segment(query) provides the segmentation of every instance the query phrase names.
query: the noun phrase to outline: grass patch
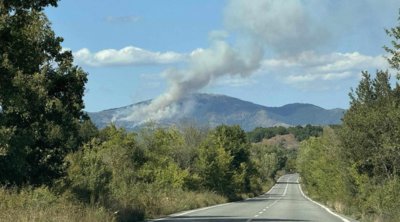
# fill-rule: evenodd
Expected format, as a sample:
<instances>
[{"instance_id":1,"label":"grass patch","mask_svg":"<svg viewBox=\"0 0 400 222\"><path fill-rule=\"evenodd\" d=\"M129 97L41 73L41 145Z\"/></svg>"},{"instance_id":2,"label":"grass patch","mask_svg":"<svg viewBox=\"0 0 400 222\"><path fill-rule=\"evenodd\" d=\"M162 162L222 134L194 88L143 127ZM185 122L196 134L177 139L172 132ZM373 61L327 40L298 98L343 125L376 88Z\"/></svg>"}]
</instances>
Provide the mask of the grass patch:
<instances>
[{"instance_id":1,"label":"grass patch","mask_svg":"<svg viewBox=\"0 0 400 222\"><path fill-rule=\"evenodd\" d=\"M151 184L138 184L131 188L129 192L125 192L123 196L116 197L117 204L120 208L133 210L140 214L147 219L163 217L177 212L199 208L217 204L226 203L228 200L224 197L215 193L206 191L187 191L180 189L161 189ZM121 215L120 220L124 220L129 221L129 215ZM139 219L139 216L135 217ZM131 217L135 215L130 215Z\"/></svg>"},{"instance_id":2,"label":"grass patch","mask_svg":"<svg viewBox=\"0 0 400 222\"><path fill-rule=\"evenodd\" d=\"M10 221L33 222L37 221L43 222L58 221L56 222L79 221L86 221L90 222L105 221L115 221L115 217L112 213L101 207L92 207L84 205L69 199L69 198L61 196L57 196L44 187L40 188L24 188L19 190L0 188L0 221Z\"/></svg>"},{"instance_id":3,"label":"grass patch","mask_svg":"<svg viewBox=\"0 0 400 222\"><path fill-rule=\"evenodd\" d=\"M81 203L68 194L58 196L45 187L38 188L28 188L18 189L0 188L0 221L43 222L50 222L55 221L59 222L80 221L94 222L111 221L141 221L145 218L159 218L176 212L198 208L227 202L226 198L211 192L195 192L179 190L162 191L153 190L150 186L140 192L136 189L132 189L134 195L128 196L124 199L119 200L120 203L118 209L112 209L97 205L93 206Z\"/></svg>"}]
</instances>

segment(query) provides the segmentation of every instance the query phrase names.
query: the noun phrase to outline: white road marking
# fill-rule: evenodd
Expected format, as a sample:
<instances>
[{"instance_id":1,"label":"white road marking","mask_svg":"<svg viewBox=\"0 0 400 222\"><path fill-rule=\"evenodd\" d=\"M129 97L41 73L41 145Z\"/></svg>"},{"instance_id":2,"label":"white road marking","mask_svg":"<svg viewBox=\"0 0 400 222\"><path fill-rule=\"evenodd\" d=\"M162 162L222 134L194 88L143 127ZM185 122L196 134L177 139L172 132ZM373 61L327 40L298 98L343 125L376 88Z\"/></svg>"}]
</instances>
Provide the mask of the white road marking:
<instances>
[{"instance_id":1,"label":"white road marking","mask_svg":"<svg viewBox=\"0 0 400 222\"><path fill-rule=\"evenodd\" d=\"M350 222L349 220L336 213L332 211L327 207L313 200L304 194L304 193L301 187L300 182L298 185L301 193L303 197L304 197L308 200L324 209L329 213L332 215L336 216L337 217L343 221L344 222ZM299 182L299 179L297 179L297 182Z\"/></svg>"},{"instance_id":2,"label":"white road marking","mask_svg":"<svg viewBox=\"0 0 400 222\"><path fill-rule=\"evenodd\" d=\"M267 194L268 194L275 188L276 184L272 187L271 188L268 192L264 193Z\"/></svg>"},{"instance_id":3,"label":"white road marking","mask_svg":"<svg viewBox=\"0 0 400 222\"><path fill-rule=\"evenodd\" d=\"M286 186L284 192L282 196L282 197L286 196L287 191L289 183L287 181Z\"/></svg>"},{"instance_id":4,"label":"white road marking","mask_svg":"<svg viewBox=\"0 0 400 222\"><path fill-rule=\"evenodd\" d=\"M267 207L269 208L275 205L281 198L275 201L270 205Z\"/></svg>"},{"instance_id":5,"label":"white road marking","mask_svg":"<svg viewBox=\"0 0 400 222\"><path fill-rule=\"evenodd\" d=\"M235 203L236 202L230 202L228 203L227 203L216 205L211 206L197 209L186 211L180 213L172 214L166 217L152 220L153 221L161 221L169 219L172 217L177 217L200 211L211 209L213 208L225 206ZM272 204L266 207L265 209L267 209L272 206L276 204L278 201L282 199L282 197L286 195L288 184L286 184L285 190L283 195L279 199L275 200ZM277 184L275 184L269 191L264 194L269 194L274 188L275 190ZM281 178L283 177L279 178L277 182L279 182L284 179ZM245 200L254 199L256 198L249 198ZM290 176L287 180L288 183L288 180L293 176ZM257 217L259 216L258 214Z\"/></svg>"}]
</instances>

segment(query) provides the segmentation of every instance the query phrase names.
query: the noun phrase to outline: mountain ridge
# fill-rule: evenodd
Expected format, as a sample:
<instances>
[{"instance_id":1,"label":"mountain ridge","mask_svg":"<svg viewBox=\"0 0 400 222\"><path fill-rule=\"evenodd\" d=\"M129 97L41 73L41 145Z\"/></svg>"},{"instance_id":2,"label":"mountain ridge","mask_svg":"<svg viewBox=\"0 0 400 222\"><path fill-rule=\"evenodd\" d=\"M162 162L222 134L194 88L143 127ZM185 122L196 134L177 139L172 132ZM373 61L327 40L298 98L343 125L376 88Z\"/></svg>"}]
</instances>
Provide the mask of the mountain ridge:
<instances>
[{"instance_id":1,"label":"mountain ridge","mask_svg":"<svg viewBox=\"0 0 400 222\"><path fill-rule=\"evenodd\" d=\"M294 103L288 104L278 107L269 107L225 95L215 94L194 94L187 96L172 104L178 110L182 111L178 115L160 119L156 123L163 126L175 125L184 120L190 120L213 127L222 124L232 125L237 124L246 130L251 130L257 127L283 126L304 125L308 124L315 125L320 125L339 124L345 111L346 110L338 108L330 109L325 109L316 105L307 103ZM119 127L123 127L129 130L134 130L140 128L141 124L137 122L128 120L128 115L141 106L151 103L151 99L133 104L117 108L109 109L97 112L92 112L88 113L95 125L101 128L106 126L112 122Z\"/></svg>"}]
</instances>

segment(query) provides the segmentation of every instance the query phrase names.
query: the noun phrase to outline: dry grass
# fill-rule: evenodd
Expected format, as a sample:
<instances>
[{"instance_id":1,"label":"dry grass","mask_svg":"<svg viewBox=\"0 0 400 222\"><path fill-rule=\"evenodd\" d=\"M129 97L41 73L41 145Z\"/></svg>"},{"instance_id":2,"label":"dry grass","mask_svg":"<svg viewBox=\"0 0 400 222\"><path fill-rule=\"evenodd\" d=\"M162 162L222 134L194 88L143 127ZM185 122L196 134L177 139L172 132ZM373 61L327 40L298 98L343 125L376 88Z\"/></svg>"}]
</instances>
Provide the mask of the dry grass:
<instances>
[{"instance_id":1,"label":"dry grass","mask_svg":"<svg viewBox=\"0 0 400 222\"><path fill-rule=\"evenodd\" d=\"M177 189L178 190L162 190L150 187L143 188L141 189L134 189L132 197L126 197L130 200L121 200L122 203L129 208L132 202L136 203L136 208L142 211L146 218L157 218L165 216L174 213L182 211L194 209L227 202L227 198L221 196L217 194L210 192L201 192L185 191Z\"/></svg>"},{"instance_id":2,"label":"dry grass","mask_svg":"<svg viewBox=\"0 0 400 222\"><path fill-rule=\"evenodd\" d=\"M118 212L111 212L110 210L100 206L90 206L80 203L65 195L61 196L57 196L46 188L24 188L20 190L0 188L0 221L35 222L53 222L85 221L89 222L116 221L135 221L140 220L137 214L139 209L146 218L156 218L178 212L226 202L227 199L219 195L209 192L193 192L178 190L166 192L164 191L148 189L137 192L139 190L133 190L135 197L126 199L125 209L118 210ZM132 208L134 203L136 209Z\"/></svg>"},{"instance_id":3,"label":"dry grass","mask_svg":"<svg viewBox=\"0 0 400 222\"><path fill-rule=\"evenodd\" d=\"M85 205L77 203L64 197L58 197L56 196L46 188L38 188L34 189L30 188L25 188L19 191L11 189L0 188L0 221L10 221L33 222L37 221L43 222L47 222L58 221L56 222L83 221L93 222L102 221L115 221L114 216L104 208L98 207L99 208L85 206Z\"/></svg>"}]
</instances>

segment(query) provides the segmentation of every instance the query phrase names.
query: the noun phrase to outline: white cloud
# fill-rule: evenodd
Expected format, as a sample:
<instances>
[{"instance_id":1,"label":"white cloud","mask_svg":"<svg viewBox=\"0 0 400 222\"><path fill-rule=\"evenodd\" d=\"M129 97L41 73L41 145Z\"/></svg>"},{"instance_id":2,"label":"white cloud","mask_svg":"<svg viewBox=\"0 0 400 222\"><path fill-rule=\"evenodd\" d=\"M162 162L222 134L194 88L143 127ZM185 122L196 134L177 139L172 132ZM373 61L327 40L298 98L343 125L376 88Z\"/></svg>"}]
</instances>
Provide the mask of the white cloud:
<instances>
[{"instance_id":1,"label":"white cloud","mask_svg":"<svg viewBox=\"0 0 400 222\"><path fill-rule=\"evenodd\" d=\"M338 84L343 80L359 78L361 71L366 70L387 69L388 65L385 59L382 55L376 56L372 56L364 55L358 52L344 53L336 52L328 54L319 54L312 51L308 51L299 54L296 56L277 59L270 59L264 60L261 70L262 72L272 74L278 79L285 83L301 89L308 90L325 89L336 88L336 84Z\"/></svg>"},{"instance_id":2,"label":"white cloud","mask_svg":"<svg viewBox=\"0 0 400 222\"><path fill-rule=\"evenodd\" d=\"M117 66L140 65L150 65L169 64L181 62L187 59L187 55L179 53L169 51L165 52L154 52L142 49L137 47L132 46L128 46L119 50L113 49L107 49L96 52L92 52L86 48L81 49L73 53L76 61L80 64L91 66Z\"/></svg>"}]
</instances>

